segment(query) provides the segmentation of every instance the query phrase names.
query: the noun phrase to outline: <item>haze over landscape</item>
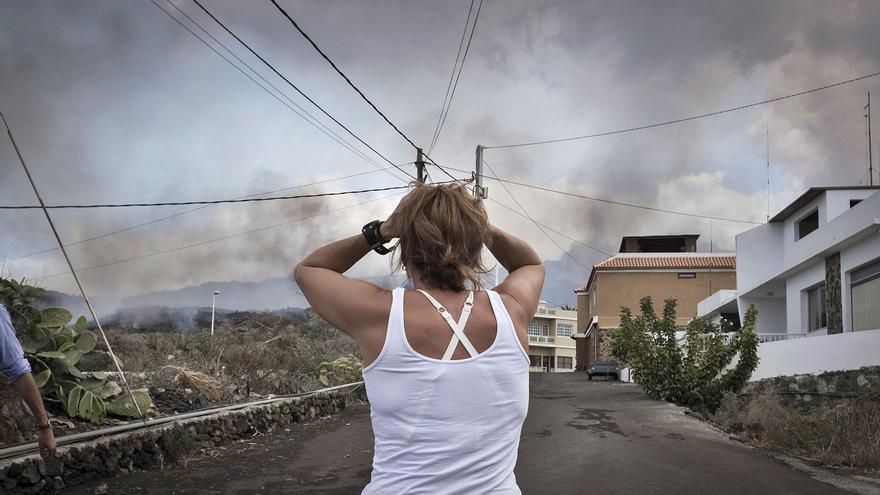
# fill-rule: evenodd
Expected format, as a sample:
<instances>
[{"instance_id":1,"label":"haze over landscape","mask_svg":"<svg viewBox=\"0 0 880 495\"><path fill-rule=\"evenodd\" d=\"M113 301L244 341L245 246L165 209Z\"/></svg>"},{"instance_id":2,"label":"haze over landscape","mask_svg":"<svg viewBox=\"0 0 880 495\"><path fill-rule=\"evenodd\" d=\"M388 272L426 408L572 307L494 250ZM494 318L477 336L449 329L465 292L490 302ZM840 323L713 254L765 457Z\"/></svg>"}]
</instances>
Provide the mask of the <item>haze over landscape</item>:
<instances>
[{"instance_id":1,"label":"haze over landscape","mask_svg":"<svg viewBox=\"0 0 880 495\"><path fill-rule=\"evenodd\" d=\"M122 2L96 0L87 4L49 1L5 2L0 6L0 106L48 204L214 200L262 193L299 194L404 185L403 174L392 177L328 138L254 84L148 1ZM442 135L430 156L460 178L473 169L475 145L500 145L589 134L680 118L789 94L878 71L880 3L867 1L824 2L817 0L713 2L690 0L658 5L651 2L486 2ZM762 222L768 214L766 152L770 150L769 214L774 213L810 186L866 183L864 119L865 92L879 89L876 77L773 104L639 132L537 146L486 150L485 161L503 178L590 196L672 210ZM267 309L306 305L286 277L294 263L319 244L358 232L364 223L391 213L399 191L271 202L192 207L57 210L53 213L66 244L101 237L71 246L70 253L87 289L104 302L102 314L124 304L210 305L211 291L223 285L220 305L232 309ZM406 134L428 149L470 2L290 2L284 2L323 49ZM592 264L615 252L623 235L698 233L702 250L733 251L735 235L752 224L694 218L597 202L507 184L531 217L567 235L548 238L536 225L501 206L518 207L499 182L487 181L491 221L534 244L549 268L544 297L554 304L574 303L572 289L583 283ZM206 1L215 14L321 105L396 164L414 161L415 151L368 107L268 3L242 8L240 1ZM74 294L75 288L42 214L36 210L0 210L2 276L28 279L48 289ZM5 206L36 203L8 139L0 139L0 195ZM313 114L320 115L188 1L175 4ZM391 271L389 259L368 255L351 274L381 280ZM277 192L282 189L352 175L348 178ZM433 181L446 177L435 167L428 167ZM157 2L196 29L166 2ZM149 223L114 235L104 234Z\"/></svg>"}]
</instances>

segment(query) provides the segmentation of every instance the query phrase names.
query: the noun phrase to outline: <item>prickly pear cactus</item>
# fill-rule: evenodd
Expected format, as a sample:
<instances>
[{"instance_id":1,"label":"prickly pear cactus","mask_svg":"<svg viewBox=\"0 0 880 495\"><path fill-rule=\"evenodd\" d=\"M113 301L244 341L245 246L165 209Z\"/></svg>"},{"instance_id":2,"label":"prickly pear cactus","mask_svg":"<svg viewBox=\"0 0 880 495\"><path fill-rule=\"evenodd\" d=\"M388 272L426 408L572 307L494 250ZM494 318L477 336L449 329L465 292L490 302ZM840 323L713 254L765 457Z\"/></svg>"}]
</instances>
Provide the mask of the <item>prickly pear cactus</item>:
<instances>
[{"instance_id":1,"label":"prickly pear cactus","mask_svg":"<svg viewBox=\"0 0 880 495\"><path fill-rule=\"evenodd\" d=\"M30 362L35 380L45 400L60 404L69 416L81 418L96 424L103 423L108 413L125 417L137 417L138 413L130 398L115 381L111 380L106 370L112 359L109 353L96 348L98 337L89 330L87 320L81 315L73 325L69 325L73 315L63 308L36 309L32 304L43 291L17 281L0 278L0 300L10 313L26 357ZM146 411L152 404L149 394L144 390L135 390L133 394L142 411Z\"/></svg>"}]
</instances>

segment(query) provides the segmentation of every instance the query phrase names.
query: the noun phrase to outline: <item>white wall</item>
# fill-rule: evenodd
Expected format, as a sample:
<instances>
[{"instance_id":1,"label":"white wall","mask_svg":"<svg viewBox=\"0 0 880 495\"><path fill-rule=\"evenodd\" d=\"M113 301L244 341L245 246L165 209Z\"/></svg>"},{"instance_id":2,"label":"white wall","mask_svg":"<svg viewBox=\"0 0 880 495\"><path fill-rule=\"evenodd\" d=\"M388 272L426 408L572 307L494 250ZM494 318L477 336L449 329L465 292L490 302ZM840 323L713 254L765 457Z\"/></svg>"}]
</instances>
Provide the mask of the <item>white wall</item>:
<instances>
[{"instance_id":1,"label":"white wall","mask_svg":"<svg viewBox=\"0 0 880 495\"><path fill-rule=\"evenodd\" d=\"M797 224L805 217L814 210L818 209L819 229L811 233L814 237L816 233L824 227L827 222L826 208L827 204L826 199L826 194L821 194L784 220L783 225L783 245L785 264L787 266L794 255L794 251L798 241L797 232Z\"/></svg>"},{"instance_id":2,"label":"white wall","mask_svg":"<svg viewBox=\"0 0 880 495\"><path fill-rule=\"evenodd\" d=\"M850 209L849 201L855 199L864 199L876 193L876 190L866 189L862 190L832 190L826 191L827 201L826 211L827 221L832 221L834 218Z\"/></svg>"},{"instance_id":3,"label":"white wall","mask_svg":"<svg viewBox=\"0 0 880 495\"><path fill-rule=\"evenodd\" d=\"M786 302L785 298L779 297L740 297L738 300L738 305L741 321L744 321L745 315L751 304L755 305L758 312L756 329L757 333L786 333L787 329L786 320Z\"/></svg>"},{"instance_id":4,"label":"white wall","mask_svg":"<svg viewBox=\"0 0 880 495\"><path fill-rule=\"evenodd\" d=\"M736 236L736 246L737 266L736 273L737 293L743 294L753 289L781 271L783 264L782 236L783 232L782 223L767 223L740 234Z\"/></svg>"},{"instance_id":5,"label":"white wall","mask_svg":"<svg viewBox=\"0 0 880 495\"><path fill-rule=\"evenodd\" d=\"M816 374L828 371L836 371L856 369L866 366L880 366L880 330L874 330L804 338L760 344L758 350L760 361L757 368L750 379L752 381L779 376L789 376L797 374Z\"/></svg>"}]
</instances>

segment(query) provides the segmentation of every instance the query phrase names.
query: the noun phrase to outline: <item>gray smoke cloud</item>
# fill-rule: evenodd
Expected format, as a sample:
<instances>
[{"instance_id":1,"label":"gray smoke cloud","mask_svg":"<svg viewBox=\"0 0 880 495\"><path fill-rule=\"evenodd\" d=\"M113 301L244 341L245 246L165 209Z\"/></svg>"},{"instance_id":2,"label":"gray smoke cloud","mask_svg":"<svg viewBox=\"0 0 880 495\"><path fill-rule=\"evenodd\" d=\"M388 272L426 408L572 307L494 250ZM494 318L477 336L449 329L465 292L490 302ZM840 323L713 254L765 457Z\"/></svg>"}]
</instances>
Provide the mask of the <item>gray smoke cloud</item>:
<instances>
[{"instance_id":1,"label":"gray smoke cloud","mask_svg":"<svg viewBox=\"0 0 880 495\"><path fill-rule=\"evenodd\" d=\"M0 7L0 103L48 203L151 201L235 197L375 169L304 122L237 72L148 1L93 0L88 2L5 2ZM473 169L474 147L579 135L672 119L778 96L877 71L880 33L871 23L880 16L880 3L865 1L776 0L708 3L696 0L657 3L646 1L486 2L452 108L433 158L457 168ZM770 214L811 186L867 182L863 110L866 91L880 89L876 78L771 105L673 126L591 140L523 148L487 150L484 158L503 177L615 200L761 222L767 215L765 131L770 130ZM470 1L282 2L312 36L394 122L419 143L429 143ZM395 202L390 198L252 234L82 273L89 289L101 294L125 296L218 280L258 280L282 275L314 246L357 231L364 222L389 214ZM415 152L371 111L270 5L217 0L205 4L323 106L396 163L412 161ZM221 205L71 248L75 265L86 267L175 248L321 213L379 196L371 195L248 205ZM697 219L602 204L509 185L511 191L534 218L602 250L614 253L623 234L700 233L702 249L733 250L733 236L750 225ZM64 239L77 241L187 209L164 209L55 211ZM53 240L39 211L0 211L0 259L53 247ZM489 201L492 221L533 243L543 257L561 267L554 276L575 287L588 275L532 224ZM70 276L39 278L65 271L58 252L7 262L4 273L37 278L47 287L71 291ZM34 200L8 140L0 140L0 195L4 204L32 204ZM404 182L380 172L298 190L304 192L380 187ZM188 0L174 2L266 76L272 76ZM603 255L554 234L554 240L586 266ZM388 260L368 258L355 271L366 276L388 273ZM500 185L488 180L491 198L517 208ZM304 106L309 106L273 76L271 80ZM438 169L430 169L435 180L445 177Z\"/></svg>"}]
</instances>

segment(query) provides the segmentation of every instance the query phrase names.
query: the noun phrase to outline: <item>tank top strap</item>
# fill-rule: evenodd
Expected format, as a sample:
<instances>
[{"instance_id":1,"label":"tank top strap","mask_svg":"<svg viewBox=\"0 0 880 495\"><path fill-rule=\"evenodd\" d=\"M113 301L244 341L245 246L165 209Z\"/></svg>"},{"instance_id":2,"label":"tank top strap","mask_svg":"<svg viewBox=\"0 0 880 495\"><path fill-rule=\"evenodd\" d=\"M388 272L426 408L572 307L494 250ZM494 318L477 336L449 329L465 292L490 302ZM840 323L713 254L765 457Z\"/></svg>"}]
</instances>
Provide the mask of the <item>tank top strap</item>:
<instances>
[{"instance_id":1,"label":"tank top strap","mask_svg":"<svg viewBox=\"0 0 880 495\"><path fill-rule=\"evenodd\" d=\"M526 360L529 360L528 354L523 347L511 318L500 296L497 292L490 290L486 290L496 318L499 344L507 347L516 349L524 355Z\"/></svg>"},{"instance_id":2,"label":"tank top strap","mask_svg":"<svg viewBox=\"0 0 880 495\"><path fill-rule=\"evenodd\" d=\"M404 296L406 289L402 287L397 287L392 292L392 305L389 317L389 322L386 339L386 346L388 351L400 352L406 350L404 330Z\"/></svg>"}]
</instances>

